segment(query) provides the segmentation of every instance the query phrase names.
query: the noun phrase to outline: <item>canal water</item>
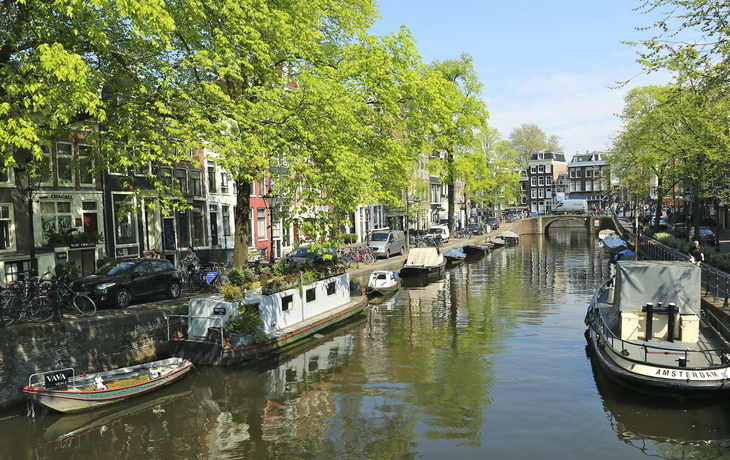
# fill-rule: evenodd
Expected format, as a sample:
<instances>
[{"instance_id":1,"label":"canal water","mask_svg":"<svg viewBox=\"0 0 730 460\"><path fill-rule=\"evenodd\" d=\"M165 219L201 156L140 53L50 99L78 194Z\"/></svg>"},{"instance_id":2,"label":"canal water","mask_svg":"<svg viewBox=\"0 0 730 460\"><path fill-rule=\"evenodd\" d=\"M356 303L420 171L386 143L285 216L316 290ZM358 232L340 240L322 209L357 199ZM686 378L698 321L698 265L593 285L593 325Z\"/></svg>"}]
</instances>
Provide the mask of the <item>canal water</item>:
<instances>
[{"instance_id":1,"label":"canal water","mask_svg":"<svg viewBox=\"0 0 730 460\"><path fill-rule=\"evenodd\" d=\"M203 367L160 392L105 409L72 415L48 414L27 418L24 408L0 414L0 459L501 459L701 459L730 458L730 403L726 397L705 401L668 400L635 393L614 385L594 368L586 351L584 314L595 287L610 275L607 261L598 240L584 231L553 231L549 237L524 236L519 245L495 250L484 258L447 270L445 277L426 284L412 282L389 300L371 306L364 316L306 344L254 366L222 369Z\"/></svg>"}]
</instances>

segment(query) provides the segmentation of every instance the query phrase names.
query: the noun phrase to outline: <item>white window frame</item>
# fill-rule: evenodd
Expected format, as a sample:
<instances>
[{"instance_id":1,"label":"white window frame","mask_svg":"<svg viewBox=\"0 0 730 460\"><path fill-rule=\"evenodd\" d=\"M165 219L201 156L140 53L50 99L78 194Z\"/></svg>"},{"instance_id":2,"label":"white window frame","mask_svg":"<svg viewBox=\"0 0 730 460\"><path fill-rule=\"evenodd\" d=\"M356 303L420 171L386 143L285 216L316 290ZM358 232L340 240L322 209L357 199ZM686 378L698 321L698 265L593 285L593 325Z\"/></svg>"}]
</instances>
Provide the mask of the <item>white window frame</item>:
<instances>
[{"instance_id":1,"label":"white window frame","mask_svg":"<svg viewBox=\"0 0 730 460\"><path fill-rule=\"evenodd\" d=\"M8 234L7 248L1 249L0 248L0 252L10 252L16 250L15 229L14 207L12 203L2 203L0 206L0 222L7 222ZM5 213L5 209L7 209L7 214Z\"/></svg>"}]
</instances>

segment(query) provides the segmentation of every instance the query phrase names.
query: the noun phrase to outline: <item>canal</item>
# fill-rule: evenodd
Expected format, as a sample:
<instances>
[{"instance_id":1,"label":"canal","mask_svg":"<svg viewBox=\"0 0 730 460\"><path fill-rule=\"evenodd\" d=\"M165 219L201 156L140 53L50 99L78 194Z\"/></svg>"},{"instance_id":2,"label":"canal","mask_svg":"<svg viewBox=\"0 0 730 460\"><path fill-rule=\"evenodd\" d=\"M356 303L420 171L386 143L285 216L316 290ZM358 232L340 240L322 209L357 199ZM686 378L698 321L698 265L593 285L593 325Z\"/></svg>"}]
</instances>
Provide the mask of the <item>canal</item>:
<instances>
[{"instance_id":1,"label":"canal","mask_svg":"<svg viewBox=\"0 0 730 460\"><path fill-rule=\"evenodd\" d=\"M609 276L609 266L598 240L581 230L552 230L550 237L524 236L519 245L496 250L484 258L447 270L445 277L423 286L412 282L389 300L373 305L362 317L294 350L253 366L219 369L205 366L162 391L101 410L69 415L48 414L27 418L24 408L2 412L0 420L1 459L499 459L705 459L730 458L730 403L727 398L704 401L668 400L635 393L612 384L592 366L586 350L584 314L595 287Z\"/></svg>"}]
</instances>

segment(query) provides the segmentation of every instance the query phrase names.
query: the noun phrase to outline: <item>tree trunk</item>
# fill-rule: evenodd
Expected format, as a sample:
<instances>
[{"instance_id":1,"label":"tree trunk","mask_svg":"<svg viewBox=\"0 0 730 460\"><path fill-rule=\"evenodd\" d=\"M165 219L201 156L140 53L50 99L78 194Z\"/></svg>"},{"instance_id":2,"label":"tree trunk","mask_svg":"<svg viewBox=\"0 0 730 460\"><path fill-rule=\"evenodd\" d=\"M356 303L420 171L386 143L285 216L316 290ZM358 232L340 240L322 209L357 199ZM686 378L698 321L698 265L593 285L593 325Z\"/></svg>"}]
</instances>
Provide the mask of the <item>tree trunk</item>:
<instances>
[{"instance_id":1,"label":"tree trunk","mask_svg":"<svg viewBox=\"0 0 730 460\"><path fill-rule=\"evenodd\" d=\"M234 251L233 266L237 268L246 268L248 265L248 254L250 226L250 199L252 188L252 182L245 180L236 180L237 188L237 204L235 210L234 227Z\"/></svg>"}]
</instances>

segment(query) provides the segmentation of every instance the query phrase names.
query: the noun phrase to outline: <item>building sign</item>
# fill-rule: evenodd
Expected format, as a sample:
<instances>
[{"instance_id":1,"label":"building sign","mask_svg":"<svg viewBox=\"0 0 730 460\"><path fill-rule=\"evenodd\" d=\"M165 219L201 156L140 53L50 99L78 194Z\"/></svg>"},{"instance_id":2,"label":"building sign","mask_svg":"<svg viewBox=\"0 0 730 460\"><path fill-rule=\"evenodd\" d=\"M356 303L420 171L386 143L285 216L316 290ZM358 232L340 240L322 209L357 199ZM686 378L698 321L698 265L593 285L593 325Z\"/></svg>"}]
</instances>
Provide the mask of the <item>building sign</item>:
<instances>
[{"instance_id":1,"label":"building sign","mask_svg":"<svg viewBox=\"0 0 730 460\"><path fill-rule=\"evenodd\" d=\"M78 248L84 248L95 247L97 243L93 242L76 242L68 244L70 245L68 246L73 249Z\"/></svg>"},{"instance_id":2,"label":"building sign","mask_svg":"<svg viewBox=\"0 0 730 460\"><path fill-rule=\"evenodd\" d=\"M37 197L40 199L65 200L72 200L72 195L68 194L52 194L50 195L45 195Z\"/></svg>"},{"instance_id":3,"label":"building sign","mask_svg":"<svg viewBox=\"0 0 730 460\"><path fill-rule=\"evenodd\" d=\"M213 314L216 315L226 315L227 311L225 307L214 307L213 310Z\"/></svg>"},{"instance_id":4,"label":"building sign","mask_svg":"<svg viewBox=\"0 0 730 460\"><path fill-rule=\"evenodd\" d=\"M66 260L67 258L67 253L65 252L60 252L56 253L56 259L59 260Z\"/></svg>"}]
</instances>

